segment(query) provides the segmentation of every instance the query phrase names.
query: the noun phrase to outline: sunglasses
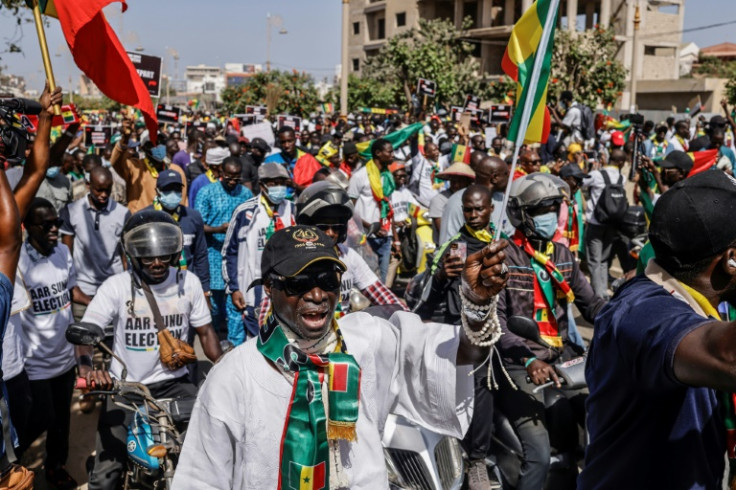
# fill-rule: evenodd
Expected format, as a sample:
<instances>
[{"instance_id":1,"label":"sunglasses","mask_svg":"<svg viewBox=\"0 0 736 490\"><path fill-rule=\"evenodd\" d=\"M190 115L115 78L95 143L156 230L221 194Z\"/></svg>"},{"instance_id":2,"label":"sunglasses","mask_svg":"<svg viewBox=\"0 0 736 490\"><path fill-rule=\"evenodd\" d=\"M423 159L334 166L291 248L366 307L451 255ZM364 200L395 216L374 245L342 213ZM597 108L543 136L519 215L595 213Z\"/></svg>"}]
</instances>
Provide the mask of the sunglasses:
<instances>
[{"instance_id":1,"label":"sunglasses","mask_svg":"<svg viewBox=\"0 0 736 490\"><path fill-rule=\"evenodd\" d=\"M333 230L335 232L339 234L343 233L347 231L347 224L317 224L313 226L315 226L319 229L325 232L329 230Z\"/></svg>"},{"instance_id":2,"label":"sunglasses","mask_svg":"<svg viewBox=\"0 0 736 490\"><path fill-rule=\"evenodd\" d=\"M167 256L151 257L146 257L140 258L140 262L145 266L151 266L156 260L160 260L162 263L166 264L170 262L172 257L171 255L165 255Z\"/></svg>"},{"instance_id":3,"label":"sunglasses","mask_svg":"<svg viewBox=\"0 0 736 490\"><path fill-rule=\"evenodd\" d=\"M61 228L64 222L62 219L58 218L56 219L44 221L41 223L35 224L30 226L36 226L41 227L44 231L48 231L54 227L59 228Z\"/></svg>"},{"instance_id":4,"label":"sunglasses","mask_svg":"<svg viewBox=\"0 0 736 490\"><path fill-rule=\"evenodd\" d=\"M273 287L283 291L290 296L301 295L317 287L328 292L336 292L340 290L341 282L340 274L334 271L323 271L316 274L301 274L291 277L275 276L271 276L271 280Z\"/></svg>"}]
</instances>

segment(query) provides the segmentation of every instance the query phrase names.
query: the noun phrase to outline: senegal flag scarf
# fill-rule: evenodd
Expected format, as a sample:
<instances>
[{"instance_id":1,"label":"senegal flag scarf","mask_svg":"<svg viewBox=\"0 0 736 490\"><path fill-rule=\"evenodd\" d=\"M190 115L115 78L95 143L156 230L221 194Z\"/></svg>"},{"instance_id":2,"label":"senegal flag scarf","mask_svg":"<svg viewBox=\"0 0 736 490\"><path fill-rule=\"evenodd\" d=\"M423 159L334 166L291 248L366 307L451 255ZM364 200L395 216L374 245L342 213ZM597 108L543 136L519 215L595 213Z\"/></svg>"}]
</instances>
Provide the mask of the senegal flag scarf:
<instances>
[{"instance_id":1,"label":"senegal flag scarf","mask_svg":"<svg viewBox=\"0 0 736 490\"><path fill-rule=\"evenodd\" d=\"M265 197L266 196L261 195L260 201L268 216L271 220L266 230L265 237L267 242L275 232L280 230L284 228L284 224L282 220L277 211L272 210L269 203ZM292 217L292 221L291 225L295 224Z\"/></svg>"},{"instance_id":2,"label":"senegal flag scarf","mask_svg":"<svg viewBox=\"0 0 736 490\"><path fill-rule=\"evenodd\" d=\"M583 219L584 213L582 195L581 191L577 190L568 203L568 219L563 236L569 240L569 248L572 252L578 251L583 254L583 234L584 226Z\"/></svg>"},{"instance_id":3,"label":"senegal flag scarf","mask_svg":"<svg viewBox=\"0 0 736 490\"><path fill-rule=\"evenodd\" d=\"M329 439L355 440L359 403L360 368L354 358L347 352L339 330L334 322L338 339L335 351L329 354L307 354L289 341L274 314L270 314L260 332L257 342L257 348L260 353L282 370L292 374L294 378L290 404L287 413L280 449L279 489L329 488ZM328 383L327 390L328 418L323 397L323 383Z\"/></svg>"},{"instance_id":4,"label":"senegal flag scarf","mask_svg":"<svg viewBox=\"0 0 736 490\"><path fill-rule=\"evenodd\" d=\"M575 298L574 293L562 274L550 258L554 252L554 242L548 241L546 255L534 249L529 241L521 232L517 231L514 237L514 241L531 259L531 264L534 271L534 312L533 317L539 326L542 339L554 347L561 348L563 344L559 332L555 312L555 302L556 298L565 299L569 303L573 302ZM559 294L555 293L556 288Z\"/></svg>"},{"instance_id":5,"label":"senegal flag scarf","mask_svg":"<svg viewBox=\"0 0 736 490\"><path fill-rule=\"evenodd\" d=\"M366 165L366 170L373 196L379 207L381 220L381 228L385 230L389 230L393 216L393 210L390 201L390 197L396 187L392 174L387 170L380 170L377 164L371 159Z\"/></svg>"}]
</instances>

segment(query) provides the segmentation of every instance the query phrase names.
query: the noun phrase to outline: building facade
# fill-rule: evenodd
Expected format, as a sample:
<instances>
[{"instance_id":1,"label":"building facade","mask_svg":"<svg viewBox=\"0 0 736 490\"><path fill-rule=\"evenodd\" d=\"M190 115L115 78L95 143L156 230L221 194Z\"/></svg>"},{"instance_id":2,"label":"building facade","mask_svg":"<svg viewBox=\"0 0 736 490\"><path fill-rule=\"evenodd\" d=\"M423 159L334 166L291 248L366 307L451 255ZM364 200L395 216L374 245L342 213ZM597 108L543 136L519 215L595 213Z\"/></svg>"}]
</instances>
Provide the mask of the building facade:
<instances>
[{"instance_id":1,"label":"building facade","mask_svg":"<svg viewBox=\"0 0 736 490\"><path fill-rule=\"evenodd\" d=\"M474 55L479 61L482 73L491 77L502 75L501 60L514 24L531 5L531 0L350 0L349 53L350 71L359 75L366 60L377 53L390 37L416 26L420 18L431 19L443 18L451 20L460 29L464 18L471 17L473 24L465 33L467 40L475 45ZM679 55L684 17L684 0L640 0L640 27L635 72L638 80L675 80L679 78ZM636 0L561 0L558 16L559 27L573 31L589 29L595 26L613 26L618 44L617 58L630 70L634 59L633 35ZM620 101L621 107L628 107L629 94L627 90Z\"/></svg>"}]
</instances>

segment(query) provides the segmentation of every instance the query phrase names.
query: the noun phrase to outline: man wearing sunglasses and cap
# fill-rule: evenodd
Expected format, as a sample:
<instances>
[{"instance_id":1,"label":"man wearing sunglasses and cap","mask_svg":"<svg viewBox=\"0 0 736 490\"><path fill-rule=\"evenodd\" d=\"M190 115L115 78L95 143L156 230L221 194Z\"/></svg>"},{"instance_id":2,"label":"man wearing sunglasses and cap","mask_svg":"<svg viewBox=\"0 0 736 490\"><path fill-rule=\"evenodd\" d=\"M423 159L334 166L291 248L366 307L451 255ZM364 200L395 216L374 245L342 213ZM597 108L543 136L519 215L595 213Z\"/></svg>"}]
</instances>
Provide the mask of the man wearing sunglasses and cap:
<instances>
[{"instance_id":1,"label":"man wearing sunglasses and cap","mask_svg":"<svg viewBox=\"0 0 736 490\"><path fill-rule=\"evenodd\" d=\"M389 410L442 434L460 438L467 427L472 411L473 383L469 375L473 362L482 362L499 333L494 315L495 296L504 285L506 272L503 266L505 242L497 242L468 257L463 273L464 327L423 323L414 313L398 312L388 321L361 312L333 319L345 266L339 259L332 240L316 226L294 226L276 232L266 244L261 263L262 283L272 302L272 310L258 336L228 354L209 374L193 413L174 482L174 488L389 488L381 439Z\"/></svg>"}]
</instances>

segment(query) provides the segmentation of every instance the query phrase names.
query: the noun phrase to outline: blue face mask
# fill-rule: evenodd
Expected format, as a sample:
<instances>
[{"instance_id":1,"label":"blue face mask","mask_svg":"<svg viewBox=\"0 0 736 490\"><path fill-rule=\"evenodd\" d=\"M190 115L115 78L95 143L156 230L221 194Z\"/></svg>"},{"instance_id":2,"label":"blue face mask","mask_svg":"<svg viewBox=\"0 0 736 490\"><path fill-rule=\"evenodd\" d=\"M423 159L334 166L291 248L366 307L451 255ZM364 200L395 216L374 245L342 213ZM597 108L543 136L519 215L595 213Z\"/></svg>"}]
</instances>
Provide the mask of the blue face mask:
<instances>
[{"instance_id":1,"label":"blue face mask","mask_svg":"<svg viewBox=\"0 0 736 490\"><path fill-rule=\"evenodd\" d=\"M151 150L151 155L154 160L159 161L163 161L166 156L166 149L165 145L158 145L152 149Z\"/></svg>"},{"instance_id":2,"label":"blue face mask","mask_svg":"<svg viewBox=\"0 0 736 490\"><path fill-rule=\"evenodd\" d=\"M537 235L542 238L547 239L551 239L554 235L557 229L558 219L557 213L553 212L549 212L538 216L533 217L533 221Z\"/></svg>"},{"instance_id":3,"label":"blue face mask","mask_svg":"<svg viewBox=\"0 0 736 490\"><path fill-rule=\"evenodd\" d=\"M60 167L58 166L53 166L48 168L46 172L46 176L49 178L54 178L59 175L60 171Z\"/></svg>"},{"instance_id":4,"label":"blue face mask","mask_svg":"<svg viewBox=\"0 0 736 490\"><path fill-rule=\"evenodd\" d=\"M287 192L287 186L278 185L280 186L275 186L267 188L267 196L270 202L274 204L279 204L286 198Z\"/></svg>"},{"instance_id":5,"label":"blue face mask","mask_svg":"<svg viewBox=\"0 0 736 490\"><path fill-rule=\"evenodd\" d=\"M171 211L175 210L179 205L182 199L182 193L179 191L168 191L160 194L158 198L159 201L162 206L163 207L168 210Z\"/></svg>"}]
</instances>

